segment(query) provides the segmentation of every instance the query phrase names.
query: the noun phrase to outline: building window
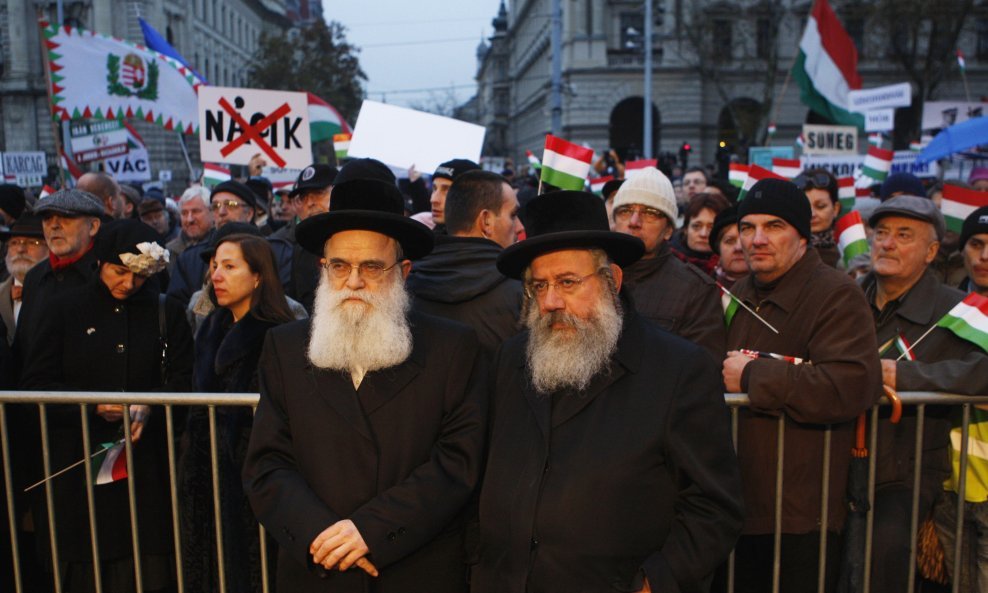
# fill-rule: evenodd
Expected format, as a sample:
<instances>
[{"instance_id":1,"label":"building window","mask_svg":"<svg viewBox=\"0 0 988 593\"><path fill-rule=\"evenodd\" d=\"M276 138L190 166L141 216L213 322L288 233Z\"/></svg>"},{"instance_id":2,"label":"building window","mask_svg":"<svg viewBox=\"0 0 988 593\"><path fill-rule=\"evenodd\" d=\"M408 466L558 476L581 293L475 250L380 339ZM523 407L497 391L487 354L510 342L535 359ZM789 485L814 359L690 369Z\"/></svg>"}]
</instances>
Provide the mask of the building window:
<instances>
[{"instance_id":1,"label":"building window","mask_svg":"<svg viewBox=\"0 0 988 593\"><path fill-rule=\"evenodd\" d=\"M642 51L644 40L644 16L640 13L621 13L619 18L620 28L620 32L621 50L628 51Z\"/></svg>"},{"instance_id":2,"label":"building window","mask_svg":"<svg viewBox=\"0 0 988 593\"><path fill-rule=\"evenodd\" d=\"M724 18L717 18L712 21L712 35L711 46L714 51L713 56L715 60L724 62L733 60L733 25L732 21Z\"/></svg>"},{"instance_id":3,"label":"building window","mask_svg":"<svg viewBox=\"0 0 988 593\"><path fill-rule=\"evenodd\" d=\"M988 17L979 17L976 22L976 33L977 37L976 56L978 60L988 60Z\"/></svg>"},{"instance_id":4,"label":"building window","mask_svg":"<svg viewBox=\"0 0 988 593\"><path fill-rule=\"evenodd\" d=\"M773 46L776 40L773 31L774 24L771 18L765 17L757 19L756 40L756 50L758 59L768 59L772 52Z\"/></svg>"}]
</instances>

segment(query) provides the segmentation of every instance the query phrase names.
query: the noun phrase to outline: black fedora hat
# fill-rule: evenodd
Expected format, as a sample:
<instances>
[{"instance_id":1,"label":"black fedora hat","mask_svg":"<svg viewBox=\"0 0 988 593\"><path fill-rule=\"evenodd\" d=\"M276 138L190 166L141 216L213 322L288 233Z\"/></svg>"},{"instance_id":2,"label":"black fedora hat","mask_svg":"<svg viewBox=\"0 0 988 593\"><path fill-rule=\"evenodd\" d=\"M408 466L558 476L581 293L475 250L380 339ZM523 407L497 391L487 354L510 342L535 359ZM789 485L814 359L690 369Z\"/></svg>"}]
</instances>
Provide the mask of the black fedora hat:
<instances>
[{"instance_id":1,"label":"black fedora hat","mask_svg":"<svg viewBox=\"0 0 988 593\"><path fill-rule=\"evenodd\" d=\"M497 258L497 268L505 275L519 280L525 269L534 258L545 253L567 249L603 249L615 264L625 266L635 262L644 254L644 244L640 239L626 234L610 231L604 203L597 195L581 191L554 191L535 198L526 205L521 215L528 238L505 249Z\"/></svg>"},{"instance_id":2,"label":"black fedora hat","mask_svg":"<svg viewBox=\"0 0 988 593\"><path fill-rule=\"evenodd\" d=\"M313 216L299 223L296 229L296 240L304 249L320 257L324 255L325 242L335 233L347 230L369 230L387 235L398 241L406 258L417 259L431 252L434 241L432 231L423 224L404 216L404 203L401 193L394 185L373 179L354 179L334 186L331 196L329 212Z\"/></svg>"},{"instance_id":3,"label":"black fedora hat","mask_svg":"<svg viewBox=\"0 0 988 593\"><path fill-rule=\"evenodd\" d=\"M44 238L42 223L42 219L38 216L31 213L23 213L9 228L0 226L0 241L6 241L14 236L18 236L40 238Z\"/></svg>"}]
</instances>

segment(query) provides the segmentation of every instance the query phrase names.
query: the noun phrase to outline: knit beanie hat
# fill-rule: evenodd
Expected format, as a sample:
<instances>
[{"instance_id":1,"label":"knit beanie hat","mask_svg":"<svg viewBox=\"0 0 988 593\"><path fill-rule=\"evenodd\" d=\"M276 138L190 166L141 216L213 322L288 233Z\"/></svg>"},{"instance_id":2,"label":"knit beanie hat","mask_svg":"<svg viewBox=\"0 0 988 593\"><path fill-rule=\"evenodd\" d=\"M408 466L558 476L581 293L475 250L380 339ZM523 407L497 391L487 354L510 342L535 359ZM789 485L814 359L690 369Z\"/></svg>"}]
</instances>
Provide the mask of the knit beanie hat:
<instances>
[{"instance_id":1,"label":"knit beanie hat","mask_svg":"<svg viewBox=\"0 0 988 593\"><path fill-rule=\"evenodd\" d=\"M972 236L978 234L984 234L988 233L988 206L983 206L973 211L963 222L959 245L963 248Z\"/></svg>"},{"instance_id":2,"label":"knit beanie hat","mask_svg":"<svg viewBox=\"0 0 988 593\"><path fill-rule=\"evenodd\" d=\"M671 182L663 173L654 167L646 167L627 179L620 187L615 195L612 208L616 210L624 205L639 204L660 210L674 225L678 215L674 190Z\"/></svg>"},{"instance_id":3,"label":"knit beanie hat","mask_svg":"<svg viewBox=\"0 0 988 593\"><path fill-rule=\"evenodd\" d=\"M804 193L797 188L795 184L781 179L767 178L759 181L752 187L738 206L738 220L739 224L748 214L767 214L779 217L794 227L802 237L811 240L811 231L810 222L812 214L809 204Z\"/></svg>"}]
</instances>

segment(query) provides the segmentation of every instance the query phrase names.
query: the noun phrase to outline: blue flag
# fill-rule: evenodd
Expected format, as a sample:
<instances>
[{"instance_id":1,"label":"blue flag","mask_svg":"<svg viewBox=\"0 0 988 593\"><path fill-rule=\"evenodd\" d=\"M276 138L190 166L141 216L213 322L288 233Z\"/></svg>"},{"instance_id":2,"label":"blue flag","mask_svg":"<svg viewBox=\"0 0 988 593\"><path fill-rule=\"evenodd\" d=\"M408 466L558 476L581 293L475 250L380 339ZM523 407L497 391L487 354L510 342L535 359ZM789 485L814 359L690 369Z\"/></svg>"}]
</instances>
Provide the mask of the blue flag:
<instances>
[{"instance_id":1,"label":"blue flag","mask_svg":"<svg viewBox=\"0 0 988 593\"><path fill-rule=\"evenodd\" d=\"M174 59L190 70L205 84L207 83L206 79L190 65L172 45L163 37L146 21L140 17L138 18L142 31L146 46L150 49Z\"/></svg>"}]
</instances>

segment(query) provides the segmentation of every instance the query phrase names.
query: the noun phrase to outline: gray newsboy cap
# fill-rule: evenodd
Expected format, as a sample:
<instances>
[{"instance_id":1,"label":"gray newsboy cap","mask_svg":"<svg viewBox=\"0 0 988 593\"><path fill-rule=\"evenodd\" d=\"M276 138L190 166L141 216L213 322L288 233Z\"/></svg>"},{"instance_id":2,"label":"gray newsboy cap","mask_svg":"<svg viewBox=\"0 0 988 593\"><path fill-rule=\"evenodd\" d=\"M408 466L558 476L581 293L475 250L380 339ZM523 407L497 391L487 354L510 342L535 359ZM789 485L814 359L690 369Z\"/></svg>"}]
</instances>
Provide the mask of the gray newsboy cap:
<instances>
[{"instance_id":1,"label":"gray newsboy cap","mask_svg":"<svg viewBox=\"0 0 988 593\"><path fill-rule=\"evenodd\" d=\"M936 231L937 239L942 241L945 234L945 222L942 214L933 201L928 198L908 195L900 195L881 203L872 213L868 220L870 226L874 227L882 218L889 216L900 216L919 220L931 224Z\"/></svg>"},{"instance_id":2,"label":"gray newsboy cap","mask_svg":"<svg viewBox=\"0 0 988 593\"><path fill-rule=\"evenodd\" d=\"M88 192L76 189L67 189L58 191L38 200L34 208L34 214L43 217L46 212L51 212L74 217L86 216L101 217L105 212L103 204L95 195Z\"/></svg>"}]
</instances>

